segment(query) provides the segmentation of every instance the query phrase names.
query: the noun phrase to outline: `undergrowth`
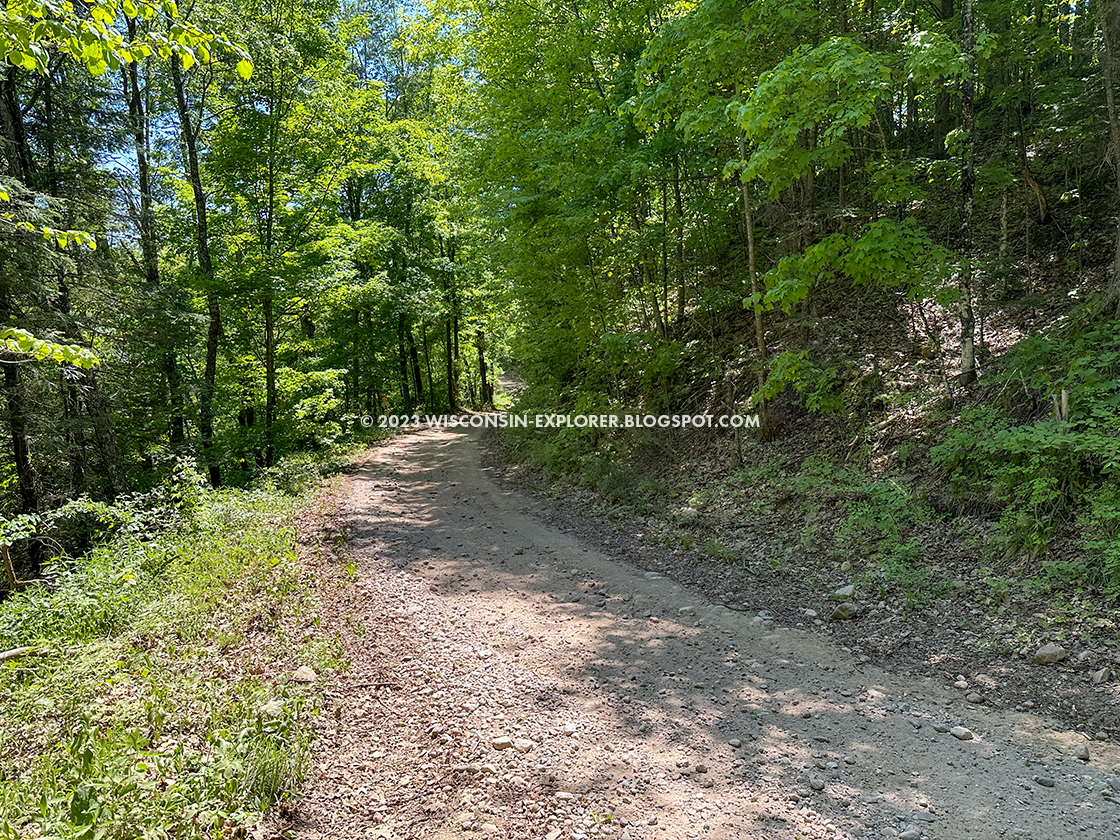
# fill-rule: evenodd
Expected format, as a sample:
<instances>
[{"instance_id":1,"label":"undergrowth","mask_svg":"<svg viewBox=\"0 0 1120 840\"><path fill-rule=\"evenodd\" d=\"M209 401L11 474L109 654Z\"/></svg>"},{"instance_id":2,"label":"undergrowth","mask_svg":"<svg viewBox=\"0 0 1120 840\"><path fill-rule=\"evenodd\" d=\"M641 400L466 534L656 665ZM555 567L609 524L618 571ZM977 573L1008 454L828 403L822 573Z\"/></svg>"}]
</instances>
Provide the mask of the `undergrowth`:
<instances>
[{"instance_id":1,"label":"undergrowth","mask_svg":"<svg viewBox=\"0 0 1120 840\"><path fill-rule=\"evenodd\" d=\"M317 695L311 687L287 682L293 658L320 671L340 664L336 651L288 629L317 623L298 571L293 514L304 501L298 494L320 473L302 461L277 468L257 489L210 491L186 468L149 496L94 509L112 534L78 559L60 558L45 566L45 580L13 594L0 604L0 650L30 647L32 651L0 665L0 837L132 838L241 836L275 802L293 793L307 772Z\"/></svg>"},{"instance_id":2,"label":"undergrowth","mask_svg":"<svg viewBox=\"0 0 1120 840\"><path fill-rule=\"evenodd\" d=\"M988 388L988 400L963 411L959 422L931 452L933 461L945 471L955 496L963 503L996 508L999 512L999 535L990 548L1004 555L1037 563L1045 558L1051 544L1062 528L1077 527L1096 583L1120 591L1120 419L1120 321L1087 327L1074 321L1049 335L1033 336L1021 342L1001 363Z\"/></svg>"}]
</instances>

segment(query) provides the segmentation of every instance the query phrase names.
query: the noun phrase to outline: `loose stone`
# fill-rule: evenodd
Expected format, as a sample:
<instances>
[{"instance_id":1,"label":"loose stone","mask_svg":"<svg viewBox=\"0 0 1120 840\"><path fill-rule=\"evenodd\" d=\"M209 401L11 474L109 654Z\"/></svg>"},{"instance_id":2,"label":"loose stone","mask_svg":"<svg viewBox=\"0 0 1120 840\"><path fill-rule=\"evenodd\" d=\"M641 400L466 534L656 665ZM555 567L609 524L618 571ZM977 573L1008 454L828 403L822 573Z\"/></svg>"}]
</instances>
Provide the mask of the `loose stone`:
<instances>
[{"instance_id":1,"label":"loose stone","mask_svg":"<svg viewBox=\"0 0 1120 840\"><path fill-rule=\"evenodd\" d=\"M1066 658L1067 652L1064 648L1056 644L1047 644L1038 649L1034 655L1034 663L1041 665L1053 664L1061 661Z\"/></svg>"},{"instance_id":2,"label":"loose stone","mask_svg":"<svg viewBox=\"0 0 1120 840\"><path fill-rule=\"evenodd\" d=\"M859 613L859 607L855 604L851 602L845 602L838 605L833 612L831 617L836 620L849 620L858 617Z\"/></svg>"}]
</instances>

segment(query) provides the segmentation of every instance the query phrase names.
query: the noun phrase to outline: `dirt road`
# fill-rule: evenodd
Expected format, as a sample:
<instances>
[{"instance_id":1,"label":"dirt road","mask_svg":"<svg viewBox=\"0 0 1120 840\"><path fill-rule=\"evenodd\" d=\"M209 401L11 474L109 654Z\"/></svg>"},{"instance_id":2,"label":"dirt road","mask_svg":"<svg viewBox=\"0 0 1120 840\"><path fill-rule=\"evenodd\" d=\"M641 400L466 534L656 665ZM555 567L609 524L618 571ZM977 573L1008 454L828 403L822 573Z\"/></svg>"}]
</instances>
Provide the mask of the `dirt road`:
<instances>
[{"instance_id":1,"label":"dirt road","mask_svg":"<svg viewBox=\"0 0 1120 840\"><path fill-rule=\"evenodd\" d=\"M407 434L375 450L361 471L347 482L341 501L353 564L323 581L324 633L336 634L352 666L329 684L314 772L292 822L299 838L509 837L514 838L840 838L1112 838L1120 835L1120 750L1026 713L996 712L965 701L951 686L884 673L811 632L777 626L765 614L732 612L657 574L612 559L611 546L545 525L539 514L549 506L493 476L482 464L478 432L431 430ZM1088 761L1076 757L1077 747L1089 749Z\"/></svg>"}]
</instances>

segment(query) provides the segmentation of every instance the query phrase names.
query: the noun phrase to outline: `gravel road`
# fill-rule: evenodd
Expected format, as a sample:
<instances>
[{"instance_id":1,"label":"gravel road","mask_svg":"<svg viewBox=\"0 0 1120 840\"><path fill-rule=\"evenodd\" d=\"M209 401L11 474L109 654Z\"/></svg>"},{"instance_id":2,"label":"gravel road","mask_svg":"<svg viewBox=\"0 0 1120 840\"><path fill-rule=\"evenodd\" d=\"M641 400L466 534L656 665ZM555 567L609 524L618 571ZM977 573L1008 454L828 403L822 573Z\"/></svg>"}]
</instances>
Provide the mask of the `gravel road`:
<instances>
[{"instance_id":1,"label":"gravel road","mask_svg":"<svg viewBox=\"0 0 1120 840\"><path fill-rule=\"evenodd\" d=\"M1030 713L995 711L965 700L952 686L883 672L813 632L779 626L765 614L733 612L660 575L612 558L610 546L543 523L548 504L497 478L483 464L478 431L427 430L403 435L374 450L337 498L353 564L320 568L323 634L340 642L351 667L328 680L313 774L290 823L299 838L591 838L890 838L955 840L1017 837L1050 840L1120 837L1120 750Z\"/></svg>"}]
</instances>

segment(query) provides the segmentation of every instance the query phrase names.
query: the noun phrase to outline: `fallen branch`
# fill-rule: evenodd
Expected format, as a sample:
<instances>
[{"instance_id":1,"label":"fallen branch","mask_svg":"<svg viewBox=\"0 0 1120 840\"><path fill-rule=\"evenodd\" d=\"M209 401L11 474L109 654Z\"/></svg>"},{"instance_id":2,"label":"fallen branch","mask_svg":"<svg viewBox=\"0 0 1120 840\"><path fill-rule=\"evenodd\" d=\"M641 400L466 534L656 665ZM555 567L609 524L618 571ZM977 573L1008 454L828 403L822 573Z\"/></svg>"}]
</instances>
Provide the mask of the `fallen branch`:
<instances>
[{"instance_id":1,"label":"fallen branch","mask_svg":"<svg viewBox=\"0 0 1120 840\"><path fill-rule=\"evenodd\" d=\"M17 578L9 551L9 546L5 544L0 544L0 562L2 562L4 573L8 586L9 591L14 592L27 586L30 581L22 581Z\"/></svg>"},{"instance_id":2,"label":"fallen branch","mask_svg":"<svg viewBox=\"0 0 1120 840\"><path fill-rule=\"evenodd\" d=\"M37 647L31 646L12 649L4 652L0 652L0 663L2 663L20 658L27 655L35 653L39 650Z\"/></svg>"}]
</instances>

